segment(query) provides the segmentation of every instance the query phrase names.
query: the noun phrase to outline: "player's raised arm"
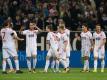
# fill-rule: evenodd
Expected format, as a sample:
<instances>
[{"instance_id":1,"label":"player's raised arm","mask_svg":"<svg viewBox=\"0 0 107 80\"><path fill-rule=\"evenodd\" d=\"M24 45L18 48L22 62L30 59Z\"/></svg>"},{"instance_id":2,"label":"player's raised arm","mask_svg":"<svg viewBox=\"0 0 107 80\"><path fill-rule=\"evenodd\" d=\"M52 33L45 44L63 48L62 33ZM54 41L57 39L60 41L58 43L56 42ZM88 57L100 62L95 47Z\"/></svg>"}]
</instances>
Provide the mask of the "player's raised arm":
<instances>
[{"instance_id":1,"label":"player's raised arm","mask_svg":"<svg viewBox=\"0 0 107 80\"><path fill-rule=\"evenodd\" d=\"M36 24L34 25L35 29L36 29L40 32L43 32L42 28L41 30Z\"/></svg>"}]
</instances>

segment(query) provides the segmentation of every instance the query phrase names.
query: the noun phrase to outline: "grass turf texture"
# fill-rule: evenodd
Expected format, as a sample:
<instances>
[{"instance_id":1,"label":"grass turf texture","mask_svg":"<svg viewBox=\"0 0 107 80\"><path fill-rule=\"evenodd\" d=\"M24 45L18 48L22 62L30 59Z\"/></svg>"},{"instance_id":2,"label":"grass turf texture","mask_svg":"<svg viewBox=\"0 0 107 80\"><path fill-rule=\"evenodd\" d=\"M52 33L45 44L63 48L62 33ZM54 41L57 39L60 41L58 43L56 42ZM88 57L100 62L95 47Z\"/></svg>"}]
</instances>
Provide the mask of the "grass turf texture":
<instances>
[{"instance_id":1,"label":"grass turf texture","mask_svg":"<svg viewBox=\"0 0 107 80\"><path fill-rule=\"evenodd\" d=\"M99 68L97 73L93 73L92 71L88 73L83 73L79 71L82 69L76 68L71 68L71 69L69 73L53 73L50 69L48 73L44 73L40 71L42 71L42 69L37 69L36 72L38 73L31 73L26 70L28 69L23 69L24 73L22 74L17 74L13 73L7 74L1 74L0 72L0 80L107 80L107 70L106 68L104 73L99 72L101 71L100 70Z\"/></svg>"}]
</instances>

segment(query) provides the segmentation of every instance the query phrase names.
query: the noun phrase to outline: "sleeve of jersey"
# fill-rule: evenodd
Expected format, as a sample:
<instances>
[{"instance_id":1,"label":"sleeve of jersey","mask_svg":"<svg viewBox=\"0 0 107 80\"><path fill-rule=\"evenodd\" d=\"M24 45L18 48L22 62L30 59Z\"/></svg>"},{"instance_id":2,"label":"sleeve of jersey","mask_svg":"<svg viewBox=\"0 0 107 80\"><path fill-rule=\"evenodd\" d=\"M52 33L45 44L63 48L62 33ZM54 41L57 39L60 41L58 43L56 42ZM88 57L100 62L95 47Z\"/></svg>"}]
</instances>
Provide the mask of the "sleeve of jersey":
<instances>
[{"instance_id":1,"label":"sleeve of jersey","mask_svg":"<svg viewBox=\"0 0 107 80\"><path fill-rule=\"evenodd\" d=\"M27 30L21 32L23 33L21 34L26 35L27 34Z\"/></svg>"},{"instance_id":2,"label":"sleeve of jersey","mask_svg":"<svg viewBox=\"0 0 107 80\"><path fill-rule=\"evenodd\" d=\"M16 31L13 31L14 35L17 36L17 35Z\"/></svg>"},{"instance_id":3,"label":"sleeve of jersey","mask_svg":"<svg viewBox=\"0 0 107 80\"><path fill-rule=\"evenodd\" d=\"M103 31L103 39L107 38L106 37L105 33Z\"/></svg>"},{"instance_id":4,"label":"sleeve of jersey","mask_svg":"<svg viewBox=\"0 0 107 80\"><path fill-rule=\"evenodd\" d=\"M90 39L92 39L92 33L90 31Z\"/></svg>"},{"instance_id":5,"label":"sleeve of jersey","mask_svg":"<svg viewBox=\"0 0 107 80\"><path fill-rule=\"evenodd\" d=\"M92 39L95 39L95 33L93 33Z\"/></svg>"},{"instance_id":6,"label":"sleeve of jersey","mask_svg":"<svg viewBox=\"0 0 107 80\"><path fill-rule=\"evenodd\" d=\"M50 40L50 34L48 32L46 40Z\"/></svg>"}]
</instances>

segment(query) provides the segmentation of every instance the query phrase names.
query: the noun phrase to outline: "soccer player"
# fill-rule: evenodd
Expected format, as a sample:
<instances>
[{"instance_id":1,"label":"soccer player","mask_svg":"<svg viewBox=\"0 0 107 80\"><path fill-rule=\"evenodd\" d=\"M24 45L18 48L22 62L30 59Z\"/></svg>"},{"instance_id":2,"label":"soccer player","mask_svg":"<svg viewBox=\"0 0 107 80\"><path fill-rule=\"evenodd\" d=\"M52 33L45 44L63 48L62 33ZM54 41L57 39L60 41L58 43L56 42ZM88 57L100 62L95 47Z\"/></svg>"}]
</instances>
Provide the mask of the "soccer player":
<instances>
[{"instance_id":1,"label":"soccer player","mask_svg":"<svg viewBox=\"0 0 107 80\"><path fill-rule=\"evenodd\" d=\"M97 72L97 62L98 58L101 59L101 72L104 72L105 60L104 62L105 53L105 49L106 37L105 33L101 30L101 26L100 25L96 25L96 32L93 33L94 45L94 68L93 72Z\"/></svg>"},{"instance_id":2,"label":"soccer player","mask_svg":"<svg viewBox=\"0 0 107 80\"><path fill-rule=\"evenodd\" d=\"M26 36L26 51L27 63L29 71L30 72L36 73L35 72L35 68L37 61L37 36L38 32L39 32L43 31L37 27L35 23L36 22L30 22L29 25L29 29L27 30L21 31L21 35L22 34ZM33 57L33 68L31 68L31 60Z\"/></svg>"},{"instance_id":3,"label":"soccer player","mask_svg":"<svg viewBox=\"0 0 107 80\"><path fill-rule=\"evenodd\" d=\"M64 32L66 33L68 40L67 51L66 50L67 56L65 57L67 57L66 61L67 65L68 68L69 66L70 60L69 62L70 54L70 30L65 27L65 23L64 23L63 19L59 19L59 26L64 26L65 28Z\"/></svg>"},{"instance_id":4,"label":"soccer player","mask_svg":"<svg viewBox=\"0 0 107 80\"><path fill-rule=\"evenodd\" d=\"M59 63L60 62L63 64L64 68L64 72L68 72L69 70L70 69L66 67L68 67L66 62L67 56L67 48L68 42L68 38L65 32L65 26L61 25L63 26L59 26L58 30L60 35L59 37L59 41L58 54L57 58L59 59ZM58 64L58 63L57 62L57 64Z\"/></svg>"},{"instance_id":5,"label":"soccer player","mask_svg":"<svg viewBox=\"0 0 107 80\"><path fill-rule=\"evenodd\" d=\"M17 35L15 31L11 29L11 27L8 21L5 21L4 24L4 28L2 29L1 30L2 43L3 43L2 47L3 57L3 62L2 66L3 68L3 72L1 73L6 74L7 74L6 67L6 61L10 61L6 59L10 59L9 58L11 55L14 59L15 64L16 68L16 73L22 73L21 69L20 71L19 68L19 62L17 53L16 48L15 39L19 40L23 40L24 39L20 39ZM11 69L12 67L12 66L11 62L9 62L10 64Z\"/></svg>"},{"instance_id":6,"label":"soccer player","mask_svg":"<svg viewBox=\"0 0 107 80\"><path fill-rule=\"evenodd\" d=\"M58 48L58 43L56 35L52 30L52 26L48 25L47 27L46 25L46 31L48 31L47 38L47 44L49 44L50 48L47 54L45 67L44 72L47 72L50 62L50 60L51 56L54 60L55 61L58 51L57 52ZM54 69L54 64L53 67ZM55 62L54 63L55 65Z\"/></svg>"},{"instance_id":7,"label":"soccer player","mask_svg":"<svg viewBox=\"0 0 107 80\"><path fill-rule=\"evenodd\" d=\"M90 31L89 32L87 24L83 24L82 27L82 31L80 35L81 37L81 45L82 47L81 52L82 54L81 55L84 61L84 65L82 73L83 72L89 72L89 62L90 52L92 45L92 35Z\"/></svg>"},{"instance_id":8,"label":"soccer player","mask_svg":"<svg viewBox=\"0 0 107 80\"><path fill-rule=\"evenodd\" d=\"M67 66L69 69L70 60L69 62L70 54L70 30L66 28L65 27L65 32L67 36L68 41L67 50L66 49L67 57L66 55L67 59L66 60Z\"/></svg>"}]
</instances>

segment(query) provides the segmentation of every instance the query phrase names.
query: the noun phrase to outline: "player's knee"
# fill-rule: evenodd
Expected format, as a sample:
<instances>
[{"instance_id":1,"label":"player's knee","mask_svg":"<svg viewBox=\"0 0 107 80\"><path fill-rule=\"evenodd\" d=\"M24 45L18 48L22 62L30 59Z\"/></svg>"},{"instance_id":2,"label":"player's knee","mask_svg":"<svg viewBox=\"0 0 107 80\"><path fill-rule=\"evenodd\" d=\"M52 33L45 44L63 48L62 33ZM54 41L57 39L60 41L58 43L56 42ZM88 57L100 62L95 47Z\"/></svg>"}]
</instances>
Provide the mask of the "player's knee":
<instances>
[{"instance_id":1,"label":"player's knee","mask_svg":"<svg viewBox=\"0 0 107 80\"><path fill-rule=\"evenodd\" d=\"M98 58L99 57L94 57L94 60L97 60Z\"/></svg>"},{"instance_id":2,"label":"player's knee","mask_svg":"<svg viewBox=\"0 0 107 80\"><path fill-rule=\"evenodd\" d=\"M3 61L6 61L7 59L8 58L3 58Z\"/></svg>"},{"instance_id":3,"label":"player's knee","mask_svg":"<svg viewBox=\"0 0 107 80\"><path fill-rule=\"evenodd\" d=\"M14 56L14 60L18 60L18 57L16 56Z\"/></svg>"},{"instance_id":4,"label":"player's knee","mask_svg":"<svg viewBox=\"0 0 107 80\"><path fill-rule=\"evenodd\" d=\"M27 60L30 60L31 58L32 57L27 57Z\"/></svg>"},{"instance_id":5,"label":"player's knee","mask_svg":"<svg viewBox=\"0 0 107 80\"><path fill-rule=\"evenodd\" d=\"M84 59L87 60L90 58L87 56L85 56Z\"/></svg>"},{"instance_id":6,"label":"player's knee","mask_svg":"<svg viewBox=\"0 0 107 80\"><path fill-rule=\"evenodd\" d=\"M32 55L33 58L36 58L36 55Z\"/></svg>"},{"instance_id":7,"label":"player's knee","mask_svg":"<svg viewBox=\"0 0 107 80\"><path fill-rule=\"evenodd\" d=\"M47 55L46 60L49 60L51 58L48 56Z\"/></svg>"}]
</instances>

